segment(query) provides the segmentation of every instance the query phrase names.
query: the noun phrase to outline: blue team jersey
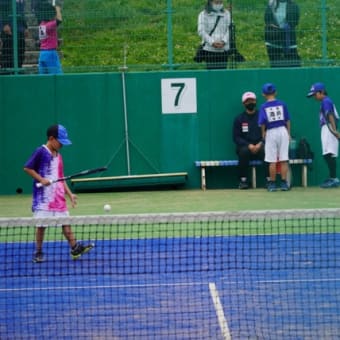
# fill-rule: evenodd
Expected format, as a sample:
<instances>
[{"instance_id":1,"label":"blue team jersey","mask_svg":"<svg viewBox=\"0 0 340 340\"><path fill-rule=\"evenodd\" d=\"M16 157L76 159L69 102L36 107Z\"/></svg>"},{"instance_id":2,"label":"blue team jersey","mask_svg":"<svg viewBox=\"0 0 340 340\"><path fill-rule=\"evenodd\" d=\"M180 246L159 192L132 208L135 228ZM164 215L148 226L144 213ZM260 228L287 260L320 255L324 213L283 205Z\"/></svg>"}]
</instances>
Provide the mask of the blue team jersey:
<instances>
[{"instance_id":1,"label":"blue team jersey","mask_svg":"<svg viewBox=\"0 0 340 340\"><path fill-rule=\"evenodd\" d=\"M288 111L287 107L285 103L277 99L267 102L261 105L259 113L259 117L258 124L261 125L265 125L267 129L278 128L276 127L286 126L286 122L290 120L290 115Z\"/></svg>"},{"instance_id":2,"label":"blue team jersey","mask_svg":"<svg viewBox=\"0 0 340 340\"><path fill-rule=\"evenodd\" d=\"M334 116L336 124L336 126L339 118L339 116L335 106L333 102L329 97L325 97L321 102L319 116L320 122L320 126L322 126L326 124L329 120L329 119L327 116L330 114L334 114Z\"/></svg>"},{"instance_id":3,"label":"blue team jersey","mask_svg":"<svg viewBox=\"0 0 340 340\"><path fill-rule=\"evenodd\" d=\"M40 210L46 211L63 212L67 211L64 182L59 182L38 188L36 186L36 179L33 182L33 192L32 211L34 212ZM49 149L44 145L36 149L24 166L29 169L33 169L43 177L53 180L64 176L63 167L63 162L62 157L59 153L55 156L53 156Z\"/></svg>"}]
</instances>

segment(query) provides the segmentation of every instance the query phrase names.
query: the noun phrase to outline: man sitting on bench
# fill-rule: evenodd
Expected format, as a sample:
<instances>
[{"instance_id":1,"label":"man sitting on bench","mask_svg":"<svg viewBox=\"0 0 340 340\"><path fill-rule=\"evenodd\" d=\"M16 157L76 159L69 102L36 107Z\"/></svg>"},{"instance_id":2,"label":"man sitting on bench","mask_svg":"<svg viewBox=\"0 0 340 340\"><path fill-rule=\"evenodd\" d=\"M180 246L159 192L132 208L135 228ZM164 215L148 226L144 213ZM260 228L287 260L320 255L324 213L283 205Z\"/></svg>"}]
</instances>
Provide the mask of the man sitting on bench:
<instances>
[{"instance_id":1,"label":"man sitting on bench","mask_svg":"<svg viewBox=\"0 0 340 340\"><path fill-rule=\"evenodd\" d=\"M261 129L258 125L258 111L256 108L256 95L252 92L245 92L242 97L242 102L245 108L243 112L236 117L233 124L233 140L236 145L236 152L238 156L239 164L238 168L240 181L239 184L239 189L248 189L249 187L248 175L249 169L249 160L264 160L264 144L262 141ZM268 166L266 163L266 177L268 174Z\"/></svg>"}]
</instances>

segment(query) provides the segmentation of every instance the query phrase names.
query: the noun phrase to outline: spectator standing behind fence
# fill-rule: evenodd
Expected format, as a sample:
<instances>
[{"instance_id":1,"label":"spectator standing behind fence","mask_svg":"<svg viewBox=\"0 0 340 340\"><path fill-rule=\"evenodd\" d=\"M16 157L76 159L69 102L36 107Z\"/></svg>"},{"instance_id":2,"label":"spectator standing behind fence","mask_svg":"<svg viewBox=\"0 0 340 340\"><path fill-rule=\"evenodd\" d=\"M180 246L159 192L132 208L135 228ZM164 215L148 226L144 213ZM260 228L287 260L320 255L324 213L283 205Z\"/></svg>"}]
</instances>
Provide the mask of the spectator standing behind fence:
<instances>
[{"instance_id":1,"label":"spectator standing behind fence","mask_svg":"<svg viewBox=\"0 0 340 340\"><path fill-rule=\"evenodd\" d=\"M263 85L262 91L263 95L266 99L265 103L261 105L259 115L259 124L261 127L263 139L265 142L265 161L269 163L269 168L270 180L267 186L268 191L272 192L277 190L276 184L277 166L278 161L280 163L281 173L281 184L280 189L283 191L289 191L289 186L287 182L288 167L290 134L290 115L288 111L287 106L284 102L276 98L276 89L275 84L267 83Z\"/></svg>"},{"instance_id":2,"label":"spectator standing behind fence","mask_svg":"<svg viewBox=\"0 0 340 340\"><path fill-rule=\"evenodd\" d=\"M224 8L222 0L208 0L205 9L198 15L198 34L202 39L204 57L203 60L207 65L207 69L225 69L228 61L229 41L229 27L231 24L231 19L230 12Z\"/></svg>"},{"instance_id":3,"label":"spectator standing behind fence","mask_svg":"<svg viewBox=\"0 0 340 340\"><path fill-rule=\"evenodd\" d=\"M265 23L265 43L271 67L297 67L301 66L300 57L297 51L296 26L299 22L300 13L298 5L293 0L269 0L268 6L266 7L264 19Z\"/></svg>"},{"instance_id":4,"label":"spectator standing behind fence","mask_svg":"<svg viewBox=\"0 0 340 340\"><path fill-rule=\"evenodd\" d=\"M248 175L249 169L249 160L264 160L264 142L263 144L261 129L258 125L258 120L259 114L256 105L256 95L252 92L245 92L242 96L242 102L245 110L234 119L233 128L233 140L236 146L236 152L238 156L239 165L238 169L240 182L239 183L239 189L248 189L249 187ZM268 177L268 167L266 167L266 174Z\"/></svg>"},{"instance_id":5,"label":"spectator standing behind fence","mask_svg":"<svg viewBox=\"0 0 340 340\"><path fill-rule=\"evenodd\" d=\"M13 26L13 19L12 0L0 0L0 23L2 47L1 64L1 68L5 69L10 68L14 68L14 50L13 37L14 33ZM28 34L27 25L24 12L25 6L25 0L16 0L17 24L17 37L18 59L18 67L21 68L23 64L25 56L25 38ZM13 73L13 71L1 71L0 74L9 74Z\"/></svg>"},{"instance_id":6,"label":"spectator standing behind fence","mask_svg":"<svg viewBox=\"0 0 340 340\"><path fill-rule=\"evenodd\" d=\"M58 25L62 22L61 10L59 6L54 6L49 4L45 4L40 7L42 16L42 20L39 25L40 54L39 59L39 74L61 74L62 72L61 64L57 50L58 44L58 38L57 29Z\"/></svg>"}]
</instances>

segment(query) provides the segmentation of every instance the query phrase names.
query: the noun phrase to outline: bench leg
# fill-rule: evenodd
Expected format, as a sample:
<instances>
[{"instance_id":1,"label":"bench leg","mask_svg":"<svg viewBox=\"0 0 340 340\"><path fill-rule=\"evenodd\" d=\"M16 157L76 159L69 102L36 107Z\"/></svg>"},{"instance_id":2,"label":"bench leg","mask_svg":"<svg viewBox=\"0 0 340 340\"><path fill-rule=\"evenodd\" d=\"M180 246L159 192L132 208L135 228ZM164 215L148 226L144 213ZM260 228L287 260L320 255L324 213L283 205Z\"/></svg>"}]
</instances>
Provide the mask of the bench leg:
<instances>
[{"instance_id":1,"label":"bench leg","mask_svg":"<svg viewBox=\"0 0 340 340\"><path fill-rule=\"evenodd\" d=\"M201 189L205 191L206 189L206 176L205 167L201 167Z\"/></svg>"},{"instance_id":2,"label":"bench leg","mask_svg":"<svg viewBox=\"0 0 340 340\"><path fill-rule=\"evenodd\" d=\"M302 165L302 185L303 187L307 187L307 165Z\"/></svg>"},{"instance_id":3,"label":"bench leg","mask_svg":"<svg viewBox=\"0 0 340 340\"><path fill-rule=\"evenodd\" d=\"M256 189L256 167L254 166L252 166L252 188L255 189Z\"/></svg>"}]
</instances>

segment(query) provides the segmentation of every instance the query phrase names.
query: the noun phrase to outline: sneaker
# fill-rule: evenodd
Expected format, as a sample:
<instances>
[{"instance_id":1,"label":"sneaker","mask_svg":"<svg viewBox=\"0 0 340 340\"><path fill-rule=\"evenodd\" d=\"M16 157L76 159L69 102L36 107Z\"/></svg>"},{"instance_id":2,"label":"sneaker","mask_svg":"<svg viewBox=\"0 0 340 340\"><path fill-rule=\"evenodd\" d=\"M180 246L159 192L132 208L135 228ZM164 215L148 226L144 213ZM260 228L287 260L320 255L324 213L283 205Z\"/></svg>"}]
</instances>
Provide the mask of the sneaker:
<instances>
[{"instance_id":1,"label":"sneaker","mask_svg":"<svg viewBox=\"0 0 340 340\"><path fill-rule=\"evenodd\" d=\"M330 179L326 179L320 186L322 188L335 188L340 186L340 182L338 178L328 178Z\"/></svg>"},{"instance_id":2,"label":"sneaker","mask_svg":"<svg viewBox=\"0 0 340 340\"><path fill-rule=\"evenodd\" d=\"M286 180L283 180L281 183L281 191L288 191L290 188Z\"/></svg>"},{"instance_id":3,"label":"sneaker","mask_svg":"<svg viewBox=\"0 0 340 340\"><path fill-rule=\"evenodd\" d=\"M244 189L248 189L249 187L249 183L248 185L247 181L240 181L239 185L239 189L243 190Z\"/></svg>"},{"instance_id":4,"label":"sneaker","mask_svg":"<svg viewBox=\"0 0 340 340\"><path fill-rule=\"evenodd\" d=\"M92 243L86 245L80 244L82 243L77 243L75 247L71 250L71 256L73 260L75 260L79 258L84 254L90 251L94 246L94 244Z\"/></svg>"},{"instance_id":5,"label":"sneaker","mask_svg":"<svg viewBox=\"0 0 340 340\"><path fill-rule=\"evenodd\" d=\"M269 181L267 186L267 190L270 192L274 192L278 190L277 189L275 182L271 181Z\"/></svg>"},{"instance_id":6,"label":"sneaker","mask_svg":"<svg viewBox=\"0 0 340 340\"><path fill-rule=\"evenodd\" d=\"M35 253L33 258L32 261L34 263L41 263L45 261L44 256L43 258L43 253L40 251Z\"/></svg>"}]
</instances>

